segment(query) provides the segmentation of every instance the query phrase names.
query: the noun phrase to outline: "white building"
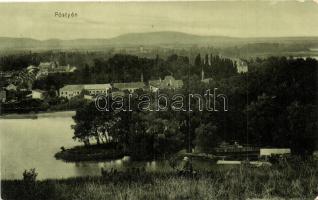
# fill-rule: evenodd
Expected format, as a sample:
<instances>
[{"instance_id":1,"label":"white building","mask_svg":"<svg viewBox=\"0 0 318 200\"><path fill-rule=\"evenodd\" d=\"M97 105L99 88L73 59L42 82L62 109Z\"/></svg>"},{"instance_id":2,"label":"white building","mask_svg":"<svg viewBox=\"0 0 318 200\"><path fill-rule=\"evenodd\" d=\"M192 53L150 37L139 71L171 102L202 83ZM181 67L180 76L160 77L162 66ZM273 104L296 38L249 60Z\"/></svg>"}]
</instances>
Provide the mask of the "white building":
<instances>
[{"instance_id":1,"label":"white building","mask_svg":"<svg viewBox=\"0 0 318 200\"><path fill-rule=\"evenodd\" d=\"M67 85L65 86L59 90L59 95L60 97L64 97L68 99L70 99L76 96L80 95L80 93L81 93L83 89L83 85Z\"/></svg>"},{"instance_id":2,"label":"white building","mask_svg":"<svg viewBox=\"0 0 318 200\"><path fill-rule=\"evenodd\" d=\"M37 90L32 90L32 99L39 99L43 100L45 98L45 94L46 92L45 91L36 89Z\"/></svg>"},{"instance_id":3,"label":"white building","mask_svg":"<svg viewBox=\"0 0 318 200\"><path fill-rule=\"evenodd\" d=\"M106 95L108 94L110 89L111 89L111 85L109 84L82 84L80 85L67 85L60 89L59 92L60 97L64 97L68 99L70 99L81 94L82 91L87 91L88 94L93 96L101 94L105 94Z\"/></svg>"},{"instance_id":4,"label":"white building","mask_svg":"<svg viewBox=\"0 0 318 200\"><path fill-rule=\"evenodd\" d=\"M275 155L284 155L288 154L287 155L291 153L291 149L289 148L261 148L260 151L260 156L264 156L269 157Z\"/></svg>"},{"instance_id":5,"label":"white building","mask_svg":"<svg viewBox=\"0 0 318 200\"><path fill-rule=\"evenodd\" d=\"M236 61L235 59L237 71L239 73L244 73L248 72L248 66L246 62L240 59L237 59Z\"/></svg>"},{"instance_id":6,"label":"white building","mask_svg":"<svg viewBox=\"0 0 318 200\"><path fill-rule=\"evenodd\" d=\"M109 84L85 84L84 86L83 84L83 88L86 92L87 90L89 94L92 95L105 94L105 95L109 93L109 90L113 87Z\"/></svg>"}]
</instances>

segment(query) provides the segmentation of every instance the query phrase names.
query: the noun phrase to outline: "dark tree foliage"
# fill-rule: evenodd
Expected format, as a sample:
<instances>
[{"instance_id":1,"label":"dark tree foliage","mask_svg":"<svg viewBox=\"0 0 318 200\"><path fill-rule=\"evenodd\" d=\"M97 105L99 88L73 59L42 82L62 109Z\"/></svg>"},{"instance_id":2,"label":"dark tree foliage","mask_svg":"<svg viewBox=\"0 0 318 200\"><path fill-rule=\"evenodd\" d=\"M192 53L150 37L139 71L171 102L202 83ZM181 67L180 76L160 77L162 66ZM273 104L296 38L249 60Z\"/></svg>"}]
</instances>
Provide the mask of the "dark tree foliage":
<instances>
[{"instance_id":1,"label":"dark tree foliage","mask_svg":"<svg viewBox=\"0 0 318 200\"><path fill-rule=\"evenodd\" d=\"M78 110L76 116L80 118L75 126L84 126L76 132L75 138L81 139L82 135L90 140L97 140L95 129L107 125L104 129L118 142L125 152L140 158L152 157L158 155L163 155L178 151L183 148L190 150L196 146L206 151L210 151L221 141L237 141L243 144L248 144L257 146L288 147L296 154L310 154L316 147L317 141L317 76L318 64L316 60L310 59L294 59L282 57L272 57L265 59L249 60L249 72L245 74L237 74L234 70L233 61L215 56L210 56L212 65L207 65L200 61L200 65L207 68L213 68L210 72L206 70L215 79L208 84L200 82L200 72L195 71L198 66L192 65L188 62L186 57L172 55L167 60L155 59L142 59L132 56L117 55L108 61L104 61L105 66L116 78L125 77L132 80L138 79L138 72L120 75L115 73L115 65L121 73L130 72L130 66L138 66L141 73L144 69L144 77L151 79L155 74L147 74L148 64L153 67L155 72L162 76L170 72L182 75L184 82L184 87L178 92L186 97L190 94L199 94L203 96L207 89L218 88L219 93L225 94L228 99L228 112L222 111L222 102L217 102L218 111L210 112L205 109L202 111L198 110L198 100L187 101L187 97L184 103L194 109L180 112L170 110L163 112L147 112L136 109L132 112L109 112L106 118L97 113L93 119L86 119L90 109L95 107L83 107L84 111ZM171 98L175 91L161 91ZM132 101L132 105L136 107L138 102ZM192 69L197 73L188 73Z\"/></svg>"}]
</instances>

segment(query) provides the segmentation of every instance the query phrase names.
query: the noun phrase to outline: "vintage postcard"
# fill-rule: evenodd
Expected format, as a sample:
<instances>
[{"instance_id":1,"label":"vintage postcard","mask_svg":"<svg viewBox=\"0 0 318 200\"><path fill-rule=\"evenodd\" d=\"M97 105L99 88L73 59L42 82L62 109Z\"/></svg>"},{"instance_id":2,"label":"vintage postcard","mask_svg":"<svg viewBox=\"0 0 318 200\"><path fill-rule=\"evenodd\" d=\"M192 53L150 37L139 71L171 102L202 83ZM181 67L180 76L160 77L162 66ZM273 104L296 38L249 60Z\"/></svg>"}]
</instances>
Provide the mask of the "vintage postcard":
<instances>
[{"instance_id":1,"label":"vintage postcard","mask_svg":"<svg viewBox=\"0 0 318 200\"><path fill-rule=\"evenodd\" d=\"M215 0L211 1L157 1L49 2L0 2L0 121L1 199L6 200L142 200L174 200L189 199L193 200L281 199L304 199L313 200L318 198L318 0L269 0L227 1Z\"/></svg>"}]
</instances>

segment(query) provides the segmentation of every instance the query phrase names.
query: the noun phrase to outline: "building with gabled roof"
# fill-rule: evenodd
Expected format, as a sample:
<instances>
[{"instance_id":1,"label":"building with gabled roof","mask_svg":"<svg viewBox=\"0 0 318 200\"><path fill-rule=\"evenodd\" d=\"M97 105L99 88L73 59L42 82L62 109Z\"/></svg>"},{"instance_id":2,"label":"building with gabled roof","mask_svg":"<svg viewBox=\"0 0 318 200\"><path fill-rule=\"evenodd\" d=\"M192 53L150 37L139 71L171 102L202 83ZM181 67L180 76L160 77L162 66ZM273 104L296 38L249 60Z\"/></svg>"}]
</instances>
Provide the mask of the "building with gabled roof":
<instances>
[{"instance_id":1,"label":"building with gabled roof","mask_svg":"<svg viewBox=\"0 0 318 200\"><path fill-rule=\"evenodd\" d=\"M65 85L64 87L60 88L59 92L59 96L62 97L66 97L64 98L70 99L76 96L80 95L80 94L83 90L84 89L83 85Z\"/></svg>"},{"instance_id":2,"label":"building with gabled roof","mask_svg":"<svg viewBox=\"0 0 318 200\"><path fill-rule=\"evenodd\" d=\"M113 83L113 88L118 89L120 91L125 91L127 90L132 93L136 90L139 89L144 89L145 87L145 83L143 82L131 82L127 83Z\"/></svg>"},{"instance_id":3,"label":"building with gabled roof","mask_svg":"<svg viewBox=\"0 0 318 200\"><path fill-rule=\"evenodd\" d=\"M179 89L183 87L183 81L181 80L176 80L173 76L169 75L171 76L165 76L165 77L162 81L161 79L157 80L150 80L149 83L149 87L151 91L155 92L159 90L166 89Z\"/></svg>"}]
</instances>

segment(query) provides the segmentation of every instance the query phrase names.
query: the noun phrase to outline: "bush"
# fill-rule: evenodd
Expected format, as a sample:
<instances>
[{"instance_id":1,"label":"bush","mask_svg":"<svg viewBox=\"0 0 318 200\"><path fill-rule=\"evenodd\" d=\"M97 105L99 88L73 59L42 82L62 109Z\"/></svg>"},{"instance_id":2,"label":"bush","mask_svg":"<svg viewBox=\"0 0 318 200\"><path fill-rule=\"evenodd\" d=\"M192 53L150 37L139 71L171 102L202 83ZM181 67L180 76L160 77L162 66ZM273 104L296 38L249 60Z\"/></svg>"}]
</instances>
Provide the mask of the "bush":
<instances>
[{"instance_id":1,"label":"bush","mask_svg":"<svg viewBox=\"0 0 318 200\"><path fill-rule=\"evenodd\" d=\"M23 173L23 181L29 183L34 183L36 180L36 176L37 178L38 173L35 172L35 168L32 169L28 170L25 170Z\"/></svg>"}]
</instances>

